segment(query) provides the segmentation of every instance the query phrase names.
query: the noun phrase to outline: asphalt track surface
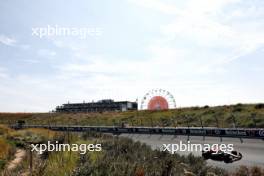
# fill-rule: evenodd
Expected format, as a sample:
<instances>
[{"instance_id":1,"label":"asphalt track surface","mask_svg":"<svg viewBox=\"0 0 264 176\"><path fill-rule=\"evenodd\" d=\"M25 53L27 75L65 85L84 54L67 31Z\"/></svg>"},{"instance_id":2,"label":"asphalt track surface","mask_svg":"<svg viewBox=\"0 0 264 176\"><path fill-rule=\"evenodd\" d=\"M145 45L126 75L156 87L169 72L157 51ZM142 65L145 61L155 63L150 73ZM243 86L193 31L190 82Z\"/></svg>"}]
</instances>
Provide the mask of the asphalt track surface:
<instances>
[{"instance_id":1,"label":"asphalt track surface","mask_svg":"<svg viewBox=\"0 0 264 176\"><path fill-rule=\"evenodd\" d=\"M243 139L242 144L240 138L222 138L222 143L220 137L207 137L203 140L203 136L190 136L189 139L191 143L196 144L223 144L221 143L228 144L233 144L235 150L242 153L243 157L241 160L231 163L225 164L227 163L217 161L207 160L209 165L221 167L226 169L230 171L234 171L239 165L254 166L259 166L264 167L264 140L258 139ZM135 134L121 134L121 136L130 138L135 141L139 141L145 143L150 146L154 149L159 149L165 144L178 144L181 142L187 144L188 138L187 136L160 135ZM175 153L182 155L187 155L191 152L183 152L179 151ZM192 152L196 156L201 156L201 152Z\"/></svg>"}]
</instances>

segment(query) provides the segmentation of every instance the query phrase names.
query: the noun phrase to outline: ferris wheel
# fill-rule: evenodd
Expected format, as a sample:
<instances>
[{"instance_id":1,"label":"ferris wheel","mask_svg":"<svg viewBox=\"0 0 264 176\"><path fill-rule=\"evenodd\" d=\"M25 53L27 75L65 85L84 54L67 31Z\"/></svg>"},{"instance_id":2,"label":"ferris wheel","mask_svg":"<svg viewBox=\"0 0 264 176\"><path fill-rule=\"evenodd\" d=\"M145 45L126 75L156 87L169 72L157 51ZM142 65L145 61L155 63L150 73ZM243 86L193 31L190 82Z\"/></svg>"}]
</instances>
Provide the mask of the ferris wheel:
<instances>
[{"instance_id":1,"label":"ferris wheel","mask_svg":"<svg viewBox=\"0 0 264 176\"><path fill-rule=\"evenodd\" d=\"M174 98L172 94L169 92L165 90L161 89L153 89L144 95L141 102L140 107L141 110L158 110L175 109L176 107L176 103Z\"/></svg>"}]
</instances>

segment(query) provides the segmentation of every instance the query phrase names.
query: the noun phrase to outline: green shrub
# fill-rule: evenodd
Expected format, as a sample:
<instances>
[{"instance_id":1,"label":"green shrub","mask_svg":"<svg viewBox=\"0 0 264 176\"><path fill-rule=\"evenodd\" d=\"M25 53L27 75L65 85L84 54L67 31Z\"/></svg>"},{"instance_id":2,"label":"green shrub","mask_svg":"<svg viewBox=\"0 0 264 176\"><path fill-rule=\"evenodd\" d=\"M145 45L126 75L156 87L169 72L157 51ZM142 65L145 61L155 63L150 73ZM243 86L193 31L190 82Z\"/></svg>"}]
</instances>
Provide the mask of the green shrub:
<instances>
[{"instance_id":1,"label":"green shrub","mask_svg":"<svg viewBox=\"0 0 264 176\"><path fill-rule=\"evenodd\" d=\"M5 160L1 160L0 158L0 171L4 169L6 162Z\"/></svg>"},{"instance_id":2,"label":"green shrub","mask_svg":"<svg viewBox=\"0 0 264 176\"><path fill-rule=\"evenodd\" d=\"M263 109L264 108L264 104L260 103L260 104L255 105L255 109Z\"/></svg>"},{"instance_id":3,"label":"green shrub","mask_svg":"<svg viewBox=\"0 0 264 176\"><path fill-rule=\"evenodd\" d=\"M153 150L148 146L139 142L135 142L130 139L124 138L118 138L116 137L108 138L102 137L102 146L105 152L95 153L89 153L84 157L81 158L77 168L73 171L73 176L100 175L120 176L129 175L166 175L179 176L183 175L187 172L192 173L196 175L207 175L207 173L214 173L218 175L224 175L227 173L223 170L218 168L210 167L206 166L206 162L200 157L194 157L193 155L185 156L181 156L177 154L171 154L167 152L163 152L159 150Z\"/></svg>"}]
</instances>

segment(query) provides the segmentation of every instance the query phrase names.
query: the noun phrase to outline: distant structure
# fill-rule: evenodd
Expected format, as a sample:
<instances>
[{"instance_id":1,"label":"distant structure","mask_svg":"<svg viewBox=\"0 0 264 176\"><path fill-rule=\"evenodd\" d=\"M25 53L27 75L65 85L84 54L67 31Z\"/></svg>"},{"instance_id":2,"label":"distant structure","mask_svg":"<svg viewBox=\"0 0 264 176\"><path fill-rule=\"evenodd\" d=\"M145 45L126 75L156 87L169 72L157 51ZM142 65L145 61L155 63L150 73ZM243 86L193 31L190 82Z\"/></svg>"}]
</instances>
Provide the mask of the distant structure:
<instances>
[{"instance_id":1,"label":"distant structure","mask_svg":"<svg viewBox=\"0 0 264 176\"><path fill-rule=\"evenodd\" d=\"M64 104L61 106L57 106L56 108L56 112L64 112L73 113L82 112L86 113L91 112L97 112L116 111L120 111L137 110L137 102L121 101L115 102L114 100L110 99L105 99L96 102L92 102L86 103L87 102L79 103L70 103Z\"/></svg>"},{"instance_id":2,"label":"distant structure","mask_svg":"<svg viewBox=\"0 0 264 176\"><path fill-rule=\"evenodd\" d=\"M141 102L140 109L143 110L160 110L175 109L176 107L176 103L174 98L172 94L169 92L165 90L161 89L154 89L146 93Z\"/></svg>"}]
</instances>

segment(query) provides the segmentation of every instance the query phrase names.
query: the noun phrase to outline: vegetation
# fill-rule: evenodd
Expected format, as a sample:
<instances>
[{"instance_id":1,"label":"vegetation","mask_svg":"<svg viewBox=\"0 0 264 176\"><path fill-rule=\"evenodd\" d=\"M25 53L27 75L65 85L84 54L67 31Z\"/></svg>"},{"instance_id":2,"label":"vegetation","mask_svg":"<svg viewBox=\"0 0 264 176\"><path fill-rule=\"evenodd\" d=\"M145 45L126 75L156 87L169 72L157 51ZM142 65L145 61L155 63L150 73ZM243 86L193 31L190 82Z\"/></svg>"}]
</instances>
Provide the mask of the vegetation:
<instances>
[{"instance_id":1,"label":"vegetation","mask_svg":"<svg viewBox=\"0 0 264 176\"><path fill-rule=\"evenodd\" d=\"M32 169L32 175L37 176L86 176L90 175L95 176L102 176L106 175L113 176L122 176L126 175L137 176L169 176L195 175L204 176L215 175L222 176L264 176L264 170L258 167L250 167L242 166L233 173L229 173L223 169L207 166L206 162L200 157L194 157L193 155L183 156L157 150L153 150L148 146L139 142L135 142L130 139L109 135L91 132L79 134L73 133L59 133L44 129L27 129L15 131L4 126L0 126L0 154L1 158L0 162L1 166L0 170L0 174L4 176L26 175L30 175L30 158L33 158ZM17 165L15 169L8 171L6 166L13 158L14 150L19 148L23 150L28 150L29 143L47 143L48 140L53 141L55 140L64 143L77 143L81 144L100 143L103 149L101 152L88 152L83 155L76 152L67 151L63 152L45 152L41 154L27 152L23 161Z\"/></svg>"},{"instance_id":2,"label":"vegetation","mask_svg":"<svg viewBox=\"0 0 264 176\"><path fill-rule=\"evenodd\" d=\"M261 167L252 166L254 167L240 166L235 172L230 175L233 176L264 176L264 169L259 168Z\"/></svg>"},{"instance_id":3,"label":"vegetation","mask_svg":"<svg viewBox=\"0 0 264 176\"><path fill-rule=\"evenodd\" d=\"M207 106L201 107L179 108L174 110L160 111L139 111L117 112L91 113L73 113L69 114L65 113L0 113L0 124L11 124L15 123L19 120L24 120L28 124L35 124L58 125L62 124L66 125L70 124L75 125L120 125L125 122L132 126L196 126L201 126L201 120L204 126L234 127L234 121L238 127L264 127L264 104L238 104L236 105L211 107Z\"/></svg>"},{"instance_id":4,"label":"vegetation","mask_svg":"<svg viewBox=\"0 0 264 176\"><path fill-rule=\"evenodd\" d=\"M250 167L242 166L233 173L228 173L222 169L209 167L202 158L191 156L181 156L177 154L172 155L168 153L156 150L152 150L146 145L127 139L103 135L96 133L86 133L81 136L75 134L56 132L44 129L25 129L16 131L9 128L5 125L17 123L55 125L115 125L119 126L124 123L134 126L201 126L233 127L235 122L238 127L264 127L264 104L236 104L238 105L212 107L206 106L202 107L180 108L174 110L160 111L139 111L117 112L89 113L0 113L0 172L3 176L24 175L29 175L30 156L30 152L26 152L25 159L14 169L10 171L6 168L13 159L18 148L28 151L30 143L47 143L47 141L59 141L63 143L102 143L103 152L92 152L82 155L76 152L54 152L50 153L46 152L41 155L33 153L33 166L32 175L56 176L73 175L73 176L96 175L131 175L135 176L154 175L204 175L259 176L264 175L264 170L257 167Z\"/></svg>"},{"instance_id":5,"label":"vegetation","mask_svg":"<svg viewBox=\"0 0 264 176\"><path fill-rule=\"evenodd\" d=\"M49 140L55 140L63 134L56 132L44 129L27 129L16 131L9 128L3 125L0 125L0 175L2 171L2 176L6 176L21 175L23 172L28 170L29 163L29 154L30 149L29 145L32 143L45 143ZM15 168L11 169L8 168L8 166L14 158L15 160L15 154L18 149L25 152L28 156L20 156L24 158L23 159L21 163L19 162L15 163ZM32 154L35 155L36 160L38 160L38 158L36 154Z\"/></svg>"},{"instance_id":6,"label":"vegetation","mask_svg":"<svg viewBox=\"0 0 264 176\"><path fill-rule=\"evenodd\" d=\"M15 151L14 152L15 148L15 147L11 145L9 141L6 139L6 135L11 131L12 131L12 130L2 125L0 125L0 171L4 169L5 166L8 161L9 160L11 159Z\"/></svg>"},{"instance_id":7,"label":"vegetation","mask_svg":"<svg viewBox=\"0 0 264 176\"><path fill-rule=\"evenodd\" d=\"M79 162L78 166L73 173L73 176L81 176L92 175L99 176L103 175L116 176L133 175L137 176L144 175L155 175L159 176L163 175L165 176L169 175L173 176L189 174L196 175L206 175L212 173L219 175L226 175L227 173L223 170L218 168L214 168L207 166L205 161L201 158L190 155L186 157L177 155L177 154L172 155L167 152L163 152L158 150L153 150L148 146L139 142L134 142L130 139L114 137L101 137L102 147L103 145L104 152L98 153L89 153L83 157Z\"/></svg>"},{"instance_id":8,"label":"vegetation","mask_svg":"<svg viewBox=\"0 0 264 176\"><path fill-rule=\"evenodd\" d=\"M66 151L68 152L57 152L51 153L46 161L44 161L45 163L45 168L43 174L43 175L48 176L60 176L69 175L72 173L76 166L78 162L79 157L78 153L74 152L70 152ZM36 172L36 175L38 175L41 173Z\"/></svg>"},{"instance_id":9,"label":"vegetation","mask_svg":"<svg viewBox=\"0 0 264 176\"><path fill-rule=\"evenodd\" d=\"M0 153L0 170L2 170L4 168L7 161L8 160L9 160L12 155L13 151L12 149L13 149L9 143L3 138L0 138L0 150L1 148Z\"/></svg>"}]
</instances>

